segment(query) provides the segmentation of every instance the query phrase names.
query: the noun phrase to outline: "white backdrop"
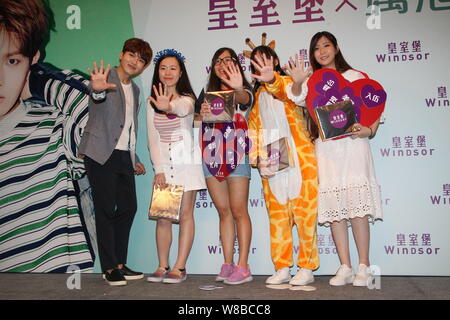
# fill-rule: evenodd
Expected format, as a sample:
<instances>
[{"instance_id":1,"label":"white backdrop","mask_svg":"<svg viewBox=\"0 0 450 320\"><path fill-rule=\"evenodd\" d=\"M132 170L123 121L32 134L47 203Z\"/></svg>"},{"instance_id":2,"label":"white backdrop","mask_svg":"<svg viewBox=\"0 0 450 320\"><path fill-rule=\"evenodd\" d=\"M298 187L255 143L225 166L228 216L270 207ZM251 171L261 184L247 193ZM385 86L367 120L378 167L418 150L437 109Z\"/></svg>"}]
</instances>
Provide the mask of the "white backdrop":
<instances>
[{"instance_id":1,"label":"white backdrop","mask_svg":"<svg viewBox=\"0 0 450 320\"><path fill-rule=\"evenodd\" d=\"M227 46L239 53L246 49L245 38L250 37L256 45L260 44L262 32L267 32L268 41L275 40L277 53L284 64L294 53L306 53L311 38L316 32L326 30L334 34L346 59L354 68L365 72L383 85L388 94L385 115L386 120L371 143L378 180L382 190L384 220L371 226L371 263L379 266L382 275L450 275L450 178L448 128L450 110L448 94L450 68L448 63L450 18L450 5L449 1L427 0L396 1L397 5L389 5L390 1L384 1L380 5L381 13L368 25L367 6L378 1L341 0L315 1L281 0L183 0L130 0L133 23L136 36L148 40L155 52L167 48L176 48L187 58L186 67L197 95L206 81L208 68L213 54L220 47ZM133 228L130 243L129 262L138 269L149 272L158 266L154 233L155 222L146 220L153 177L146 144L145 112L141 112L138 150L150 173L137 179L139 210ZM187 265L188 273L211 274L217 273L223 260L219 239L218 216L207 193L198 193L197 198L195 242ZM270 257L268 218L264 204L259 173L253 169L249 205L253 228L249 263L254 274L272 274L273 266ZM340 265L328 227L318 227L321 265L316 274L333 274ZM148 97L153 71L153 65L141 77L143 98ZM178 227L175 225L171 262L175 262ZM357 266L356 247L352 244L352 263ZM249 62L246 58L243 65L248 69ZM220 16L228 20L217 21ZM296 4L303 5L296 10Z\"/></svg>"}]
</instances>

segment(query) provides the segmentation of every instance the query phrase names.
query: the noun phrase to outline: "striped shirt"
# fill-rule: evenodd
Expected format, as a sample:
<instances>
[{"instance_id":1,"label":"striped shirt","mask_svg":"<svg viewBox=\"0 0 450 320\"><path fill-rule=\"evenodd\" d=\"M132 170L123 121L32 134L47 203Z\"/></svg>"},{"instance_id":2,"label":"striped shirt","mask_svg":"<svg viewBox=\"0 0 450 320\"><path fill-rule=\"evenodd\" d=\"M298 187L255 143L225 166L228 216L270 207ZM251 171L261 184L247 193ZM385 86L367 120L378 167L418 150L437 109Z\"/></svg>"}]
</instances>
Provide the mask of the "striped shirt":
<instances>
[{"instance_id":1,"label":"striped shirt","mask_svg":"<svg viewBox=\"0 0 450 320\"><path fill-rule=\"evenodd\" d=\"M180 118L177 116L172 114L168 115L154 112L154 125L160 136L160 141L166 143L181 141L183 139L183 135L181 129L181 125Z\"/></svg>"},{"instance_id":2,"label":"striped shirt","mask_svg":"<svg viewBox=\"0 0 450 320\"><path fill-rule=\"evenodd\" d=\"M93 267L93 260L84 234L72 179L80 178L84 173L83 160L76 158L77 146L80 141L82 129L86 124L88 116L87 109L89 96L57 80L50 80L45 87L46 100L51 101L51 105L45 105L28 100L24 102L17 108L17 112L23 112L23 116L10 131L0 133L0 272L66 272L69 266L73 265L84 271L91 271ZM1 121L7 121L12 118L8 117Z\"/></svg>"}]
</instances>

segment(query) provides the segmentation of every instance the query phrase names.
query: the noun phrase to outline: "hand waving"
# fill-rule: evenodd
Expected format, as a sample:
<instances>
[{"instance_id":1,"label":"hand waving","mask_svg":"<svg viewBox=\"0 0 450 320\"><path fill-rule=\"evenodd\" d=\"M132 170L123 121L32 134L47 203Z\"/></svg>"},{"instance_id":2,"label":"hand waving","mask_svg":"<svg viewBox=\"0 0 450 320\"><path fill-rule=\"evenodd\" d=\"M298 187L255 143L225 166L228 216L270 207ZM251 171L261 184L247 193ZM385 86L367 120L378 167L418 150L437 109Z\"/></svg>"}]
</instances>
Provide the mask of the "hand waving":
<instances>
[{"instance_id":1,"label":"hand waving","mask_svg":"<svg viewBox=\"0 0 450 320\"><path fill-rule=\"evenodd\" d=\"M239 68L232 62L227 65L224 66L224 70L226 74L227 77L221 76L219 75L220 79L228 86L233 89L237 90L243 88L243 78Z\"/></svg>"},{"instance_id":2,"label":"hand waving","mask_svg":"<svg viewBox=\"0 0 450 320\"><path fill-rule=\"evenodd\" d=\"M153 91L154 89L156 99L151 96L149 98L150 101L155 105L158 110L165 112L169 112L171 111L170 102L173 96L169 94L166 85L164 85L164 89L162 84L160 81L159 86L159 91L158 89L154 84L153 87Z\"/></svg>"},{"instance_id":3,"label":"hand waving","mask_svg":"<svg viewBox=\"0 0 450 320\"><path fill-rule=\"evenodd\" d=\"M304 57L302 56L301 60L299 62L298 54L296 54L294 60L292 56L291 56L288 62L284 67L283 65L283 69L286 70L291 77L294 82L297 83L301 84L310 75L312 71L312 70L311 66L305 69L304 61Z\"/></svg>"},{"instance_id":4,"label":"hand waving","mask_svg":"<svg viewBox=\"0 0 450 320\"><path fill-rule=\"evenodd\" d=\"M257 55L255 56L256 62L255 60L251 60L251 62L255 68L259 73L259 75L257 74L252 74L251 76L256 79L265 82L269 82L273 81L274 77L274 75L273 56L268 59L264 53L261 58Z\"/></svg>"},{"instance_id":5,"label":"hand waving","mask_svg":"<svg viewBox=\"0 0 450 320\"><path fill-rule=\"evenodd\" d=\"M88 70L91 80L91 85L93 90L99 92L106 90L106 89L116 87L116 85L115 84L107 83L107 79L110 69L110 64L107 65L106 69L104 69L104 62L102 59L100 63L100 68L98 68L97 63L93 61L93 72L89 67Z\"/></svg>"}]
</instances>

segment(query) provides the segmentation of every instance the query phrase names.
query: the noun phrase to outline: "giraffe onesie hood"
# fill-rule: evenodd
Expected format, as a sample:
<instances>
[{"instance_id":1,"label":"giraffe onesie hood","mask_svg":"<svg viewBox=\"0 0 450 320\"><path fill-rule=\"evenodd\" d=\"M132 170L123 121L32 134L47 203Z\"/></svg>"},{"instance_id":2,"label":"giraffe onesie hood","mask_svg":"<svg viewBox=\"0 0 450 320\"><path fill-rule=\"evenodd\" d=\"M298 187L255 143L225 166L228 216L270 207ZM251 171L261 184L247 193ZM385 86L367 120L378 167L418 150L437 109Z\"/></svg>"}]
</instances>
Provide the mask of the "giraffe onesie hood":
<instances>
[{"instance_id":1,"label":"giraffe onesie hood","mask_svg":"<svg viewBox=\"0 0 450 320\"><path fill-rule=\"evenodd\" d=\"M318 188L317 165L314 146L310 139L301 110L286 96L285 87L292 82L290 77L281 76L275 73L275 82L271 84L265 83L258 88L255 97L255 104L249 115L249 134L253 144L250 153L251 164L256 165L258 157L267 157L262 147L283 137L288 139L289 147L295 166L275 173L270 179L262 178L263 191L270 222L271 256L276 270L293 266L293 243L292 230L294 223L297 227L299 242L299 252L297 260L297 267L313 270L319 268L319 259L317 245L317 208Z\"/></svg>"}]
</instances>

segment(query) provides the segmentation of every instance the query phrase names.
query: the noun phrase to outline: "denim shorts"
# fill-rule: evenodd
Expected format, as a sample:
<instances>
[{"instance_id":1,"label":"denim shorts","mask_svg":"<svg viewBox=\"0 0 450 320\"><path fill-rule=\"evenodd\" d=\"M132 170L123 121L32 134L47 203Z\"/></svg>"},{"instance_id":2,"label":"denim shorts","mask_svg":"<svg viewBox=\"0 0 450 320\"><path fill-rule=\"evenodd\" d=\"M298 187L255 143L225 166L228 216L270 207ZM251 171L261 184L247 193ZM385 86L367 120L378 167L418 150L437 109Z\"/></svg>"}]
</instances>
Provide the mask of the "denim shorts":
<instances>
[{"instance_id":1,"label":"denim shorts","mask_svg":"<svg viewBox=\"0 0 450 320\"><path fill-rule=\"evenodd\" d=\"M249 159L248 155L246 155L242 163L237 166L237 168L227 177L246 177L250 179L251 179L251 167L249 163ZM206 166L204 162L202 162L203 174L204 172L205 179L208 178L213 177L213 176L209 171Z\"/></svg>"}]
</instances>

